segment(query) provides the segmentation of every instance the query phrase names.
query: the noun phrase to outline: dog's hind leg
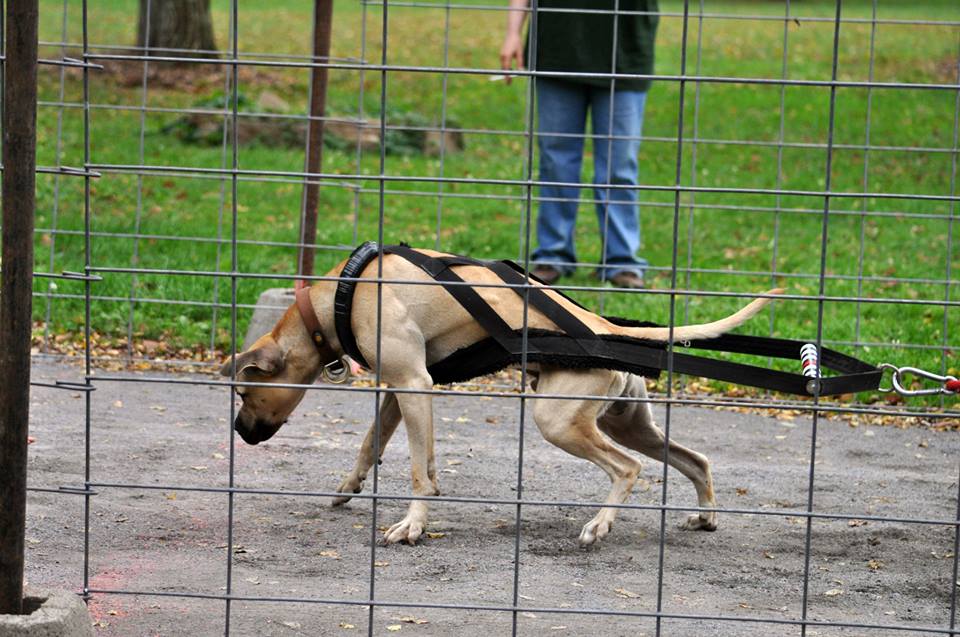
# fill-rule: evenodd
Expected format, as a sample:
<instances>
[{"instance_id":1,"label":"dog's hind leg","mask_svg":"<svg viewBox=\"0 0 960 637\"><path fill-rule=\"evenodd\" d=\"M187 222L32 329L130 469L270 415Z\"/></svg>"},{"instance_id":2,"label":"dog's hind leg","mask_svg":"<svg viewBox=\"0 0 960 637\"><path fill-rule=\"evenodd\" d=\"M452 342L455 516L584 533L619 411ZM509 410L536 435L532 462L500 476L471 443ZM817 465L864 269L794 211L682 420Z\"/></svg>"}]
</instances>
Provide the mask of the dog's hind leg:
<instances>
[{"instance_id":1,"label":"dog's hind leg","mask_svg":"<svg viewBox=\"0 0 960 637\"><path fill-rule=\"evenodd\" d=\"M604 401L565 399L536 399L533 409L534 418L545 439L571 454L589 460L606 472L612 483L605 504L621 504L627 499L638 477L641 467L640 462L611 444L597 429L597 416L604 405ZM542 370L536 392L543 394L590 394L606 396L615 377L614 373L603 370ZM602 507L593 519L584 526L579 537L580 545L589 546L608 534L618 511L617 507Z\"/></svg>"},{"instance_id":2,"label":"dog's hind leg","mask_svg":"<svg viewBox=\"0 0 960 637\"><path fill-rule=\"evenodd\" d=\"M618 401L613 404L599 420L600 429L618 443L642 453L658 461L663 461L665 436L660 428L656 425L648 402ZM710 465L706 456L680 445L671 438L669 444L668 463L693 482L698 498L698 506L705 508L717 508ZM705 530L712 531L717 528L717 511L703 511L689 516L682 527L691 530ZM644 378L626 374L626 385L621 396L645 400L647 396Z\"/></svg>"},{"instance_id":3,"label":"dog's hind leg","mask_svg":"<svg viewBox=\"0 0 960 637\"><path fill-rule=\"evenodd\" d=\"M376 429L375 422L367 432L360 449L354 468L337 489L338 493L349 494L360 493L364 482L370 469L377 460L375 443ZM384 396L380 409L380 422L379 453L382 454L401 420L401 413L395 394L389 393ZM342 495L334 498L332 502L333 506L338 506L350 501L352 495Z\"/></svg>"}]
</instances>

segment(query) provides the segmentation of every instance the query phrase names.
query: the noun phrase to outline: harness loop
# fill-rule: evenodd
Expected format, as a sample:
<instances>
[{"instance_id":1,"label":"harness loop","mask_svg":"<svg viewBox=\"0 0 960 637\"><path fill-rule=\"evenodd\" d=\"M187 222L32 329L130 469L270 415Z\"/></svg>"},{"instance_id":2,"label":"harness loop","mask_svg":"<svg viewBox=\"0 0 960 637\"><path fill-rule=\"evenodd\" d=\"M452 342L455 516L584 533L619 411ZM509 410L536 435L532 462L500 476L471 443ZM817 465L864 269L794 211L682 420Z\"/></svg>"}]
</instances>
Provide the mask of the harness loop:
<instances>
[{"instance_id":1,"label":"harness loop","mask_svg":"<svg viewBox=\"0 0 960 637\"><path fill-rule=\"evenodd\" d=\"M325 365L322 369L321 374L324 380L332 384L343 384L351 377L349 361L343 356Z\"/></svg>"}]
</instances>

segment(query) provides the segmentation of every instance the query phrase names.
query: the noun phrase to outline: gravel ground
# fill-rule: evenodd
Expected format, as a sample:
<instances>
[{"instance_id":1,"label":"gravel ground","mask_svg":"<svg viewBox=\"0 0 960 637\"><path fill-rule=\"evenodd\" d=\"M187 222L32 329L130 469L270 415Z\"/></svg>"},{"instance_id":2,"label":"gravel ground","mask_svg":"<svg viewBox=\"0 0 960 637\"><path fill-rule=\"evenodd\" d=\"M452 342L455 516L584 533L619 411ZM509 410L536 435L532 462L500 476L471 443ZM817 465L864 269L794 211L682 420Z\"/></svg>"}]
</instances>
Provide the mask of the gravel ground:
<instances>
[{"instance_id":1,"label":"gravel ground","mask_svg":"<svg viewBox=\"0 0 960 637\"><path fill-rule=\"evenodd\" d=\"M235 635L342 635L371 634L492 636L510 634L514 618L520 635L655 635L655 619L615 613L655 613L660 595L663 612L683 616L719 615L732 621L667 618L660 627L663 635L797 635L802 612L807 524L791 514L806 508L812 419L782 420L696 408L673 409L671 436L711 458L721 507L778 512L774 515L723 513L715 533L682 531L683 511L665 513L662 590L658 585L661 512L635 509L622 511L610 536L589 551L578 548L578 531L596 510L581 506L523 506L520 532L519 602L521 613L450 608L454 605L508 607L514 597L515 505L439 502L431 508L429 536L416 546L371 546L372 529L401 519L406 502L387 500L374 508L369 498L331 509L328 498L305 495L237 494L234 499L232 593L266 600L238 600L231 603L230 632ZM97 382L91 405L91 482L102 485L147 485L155 489L96 485L89 516L89 587L124 594L93 594L89 607L99 636L224 634L225 602L207 598L227 592L228 495L188 489L229 486L229 392L218 387L138 382ZM811 527L807 618L814 621L899 626L910 630L810 626L807 635L910 635L924 628L950 629L956 526L858 519L815 520ZM894 519L949 520L957 518L959 434L819 422L813 501L816 512ZM254 448L236 440L235 485L241 488L311 492L332 492L349 469L374 409L372 395L313 390L278 436ZM443 494L454 497L501 499L516 498L520 401L467 396L436 399L438 464ZM83 589L84 497L32 491L28 509L27 576L29 585ZM34 387L29 485L54 489L84 484L85 401L78 391ZM524 428L523 497L539 501L595 502L604 497L609 484L600 470L545 443L530 423ZM408 494L407 447L402 428L386 452L380 471L381 493ZM661 464L648 460L630 503L657 504L661 496ZM76 380L81 373L74 367L38 362L33 369L34 381ZM695 505L694 489L672 469L668 477L669 505ZM377 601L437 607L375 606L371 614L359 602L369 598L372 583ZM662 424L665 409L654 407Z\"/></svg>"}]
</instances>

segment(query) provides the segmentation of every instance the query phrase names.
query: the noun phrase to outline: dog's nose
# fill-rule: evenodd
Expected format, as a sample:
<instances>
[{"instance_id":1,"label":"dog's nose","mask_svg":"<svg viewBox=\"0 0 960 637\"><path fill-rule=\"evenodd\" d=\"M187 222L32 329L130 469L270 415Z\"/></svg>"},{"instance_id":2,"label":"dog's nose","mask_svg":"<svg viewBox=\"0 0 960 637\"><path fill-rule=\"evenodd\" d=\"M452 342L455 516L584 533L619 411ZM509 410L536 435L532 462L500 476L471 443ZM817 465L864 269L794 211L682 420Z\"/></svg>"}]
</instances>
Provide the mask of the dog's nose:
<instances>
[{"instance_id":1,"label":"dog's nose","mask_svg":"<svg viewBox=\"0 0 960 637\"><path fill-rule=\"evenodd\" d=\"M241 437L247 444L256 445L271 438L283 425L286 421L278 423L273 423L261 420L254 421L252 425L245 421L239 414L235 421L234 428Z\"/></svg>"},{"instance_id":2,"label":"dog's nose","mask_svg":"<svg viewBox=\"0 0 960 637\"><path fill-rule=\"evenodd\" d=\"M235 420L234 427L235 431L240 435L241 439L248 444L252 445L256 445L262 440L256 431L256 427L248 425L239 415Z\"/></svg>"}]
</instances>

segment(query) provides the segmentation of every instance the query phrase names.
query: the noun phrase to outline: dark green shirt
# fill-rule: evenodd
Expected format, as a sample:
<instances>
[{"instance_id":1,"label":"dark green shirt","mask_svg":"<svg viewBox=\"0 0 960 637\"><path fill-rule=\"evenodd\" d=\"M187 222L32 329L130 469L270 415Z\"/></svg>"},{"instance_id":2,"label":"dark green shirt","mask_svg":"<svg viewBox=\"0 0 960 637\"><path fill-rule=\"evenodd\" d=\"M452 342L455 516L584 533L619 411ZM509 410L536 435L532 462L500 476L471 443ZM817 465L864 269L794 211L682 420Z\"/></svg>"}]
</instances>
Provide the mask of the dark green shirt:
<instances>
[{"instance_id":1,"label":"dark green shirt","mask_svg":"<svg viewBox=\"0 0 960 637\"><path fill-rule=\"evenodd\" d=\"M545 0L538 0L536 17L537 39L536 59L531 59L531 67L541 71L558 71L649 75L653 73L655 35L659 20L657 0ZM614 11L615 6L619 11L636 12L651 12L647 14L628 13L617 16L616 31L616 51L614 59L614 14L546 11L541 9L582 9ZM616 88L648 90L650 79L616 79ZM609 87L611 78L582 78L572 77L568 80Z\"/></svg>"}]
</instances>

